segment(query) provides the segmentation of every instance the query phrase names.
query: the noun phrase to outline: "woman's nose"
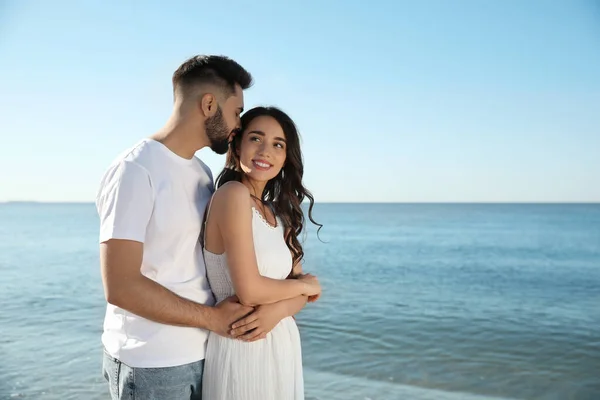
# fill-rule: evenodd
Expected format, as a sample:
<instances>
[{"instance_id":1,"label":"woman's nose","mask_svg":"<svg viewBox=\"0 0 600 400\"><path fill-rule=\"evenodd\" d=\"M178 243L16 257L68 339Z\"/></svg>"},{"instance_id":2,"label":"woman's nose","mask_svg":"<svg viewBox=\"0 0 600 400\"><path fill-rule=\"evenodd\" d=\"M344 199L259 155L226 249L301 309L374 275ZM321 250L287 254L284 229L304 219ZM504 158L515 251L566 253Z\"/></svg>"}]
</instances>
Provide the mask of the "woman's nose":
<instances>
[{"instance_id":1,"label":"woman's nose","mask_svg":"<svg viewBox=\"0 0 600 400\"><path fill-rule=\"evenodd\" d=\"M259 147L259 154L263 155L267 155L268 152L266 144L263 142L262 142Z\"/></svg>"}]
</instances>

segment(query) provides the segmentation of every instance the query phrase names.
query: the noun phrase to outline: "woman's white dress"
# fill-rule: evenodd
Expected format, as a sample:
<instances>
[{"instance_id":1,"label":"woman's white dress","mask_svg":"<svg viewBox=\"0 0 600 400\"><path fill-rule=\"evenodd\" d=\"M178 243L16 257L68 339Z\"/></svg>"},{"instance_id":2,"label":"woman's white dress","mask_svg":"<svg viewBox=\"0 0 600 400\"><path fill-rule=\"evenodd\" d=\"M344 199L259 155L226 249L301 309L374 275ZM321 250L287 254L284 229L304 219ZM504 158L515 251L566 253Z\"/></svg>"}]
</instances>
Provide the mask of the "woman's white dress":
<instances>
[{"instance_id":1,"label":"woman's white dress","mask_svg":"<svg viewBox=\"0 0 600 400\"><path fill-rule=\"evenodd\" d=\"M249 343L223 337L211 332L208 340L203 379L203 400L304 400L304 391L300 334L294 319L286 316L264 339ZM277 218L277 227L270 225L255 208L253 208L252 227L255 250L259 271L262 276L277 279L286 279L292 268L292 257L284 239L284 234L281 221ZM217 302L235 294L226 260L225 254L217 255L204 249L204 255L208 279Z\"/></svg>"}]
</instances>

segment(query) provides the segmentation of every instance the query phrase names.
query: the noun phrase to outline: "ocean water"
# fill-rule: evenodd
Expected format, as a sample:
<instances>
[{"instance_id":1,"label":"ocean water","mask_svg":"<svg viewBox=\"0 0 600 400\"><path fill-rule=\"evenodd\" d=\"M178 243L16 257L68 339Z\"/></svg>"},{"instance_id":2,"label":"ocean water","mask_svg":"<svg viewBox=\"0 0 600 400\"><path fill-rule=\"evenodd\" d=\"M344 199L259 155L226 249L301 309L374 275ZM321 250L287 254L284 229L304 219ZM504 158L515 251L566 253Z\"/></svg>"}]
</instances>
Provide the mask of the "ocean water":
<instances>
[{"instance_id":1,"label":"ocean water","mask_svg":"<svg viewBox=\"0 0 600 400\"><path fill-rule=\"evenodd\" d=\"M317 274L325 290L319 302L308 305L298 318L302 337L307 399L333 400L340 399L468 399L600 399L600 205L352 204L316 204L315 217L324 225L318 241L313 228L306 237L304 270ZM101 333L104 303L98 265L97 218L93 204L11 204L0 204L0 399L107 399L107 392L101 373Z\"/></svg>"}]
</instances>

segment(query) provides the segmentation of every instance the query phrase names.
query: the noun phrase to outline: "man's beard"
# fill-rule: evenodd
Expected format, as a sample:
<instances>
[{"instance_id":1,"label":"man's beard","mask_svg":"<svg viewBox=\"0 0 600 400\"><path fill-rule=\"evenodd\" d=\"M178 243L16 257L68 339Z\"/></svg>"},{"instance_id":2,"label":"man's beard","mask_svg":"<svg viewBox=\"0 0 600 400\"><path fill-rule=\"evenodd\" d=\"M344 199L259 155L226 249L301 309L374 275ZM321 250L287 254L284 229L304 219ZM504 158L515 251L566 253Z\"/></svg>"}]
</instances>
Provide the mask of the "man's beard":
<instances>
[{"instance_id":1,"label":"man's beard","mask_svg":"<svg viewBox=\"0 0 600 400\"><path fill-rule=\"evenodd\" d=\"M215 115L208 118L205 122L205 128L207 136L210 141L210 147L216 154L224 154L228 151L229 143L229 139L231 132L228 128L223 116L221 108L219 106Z\"/></svg>"}]
</instances>

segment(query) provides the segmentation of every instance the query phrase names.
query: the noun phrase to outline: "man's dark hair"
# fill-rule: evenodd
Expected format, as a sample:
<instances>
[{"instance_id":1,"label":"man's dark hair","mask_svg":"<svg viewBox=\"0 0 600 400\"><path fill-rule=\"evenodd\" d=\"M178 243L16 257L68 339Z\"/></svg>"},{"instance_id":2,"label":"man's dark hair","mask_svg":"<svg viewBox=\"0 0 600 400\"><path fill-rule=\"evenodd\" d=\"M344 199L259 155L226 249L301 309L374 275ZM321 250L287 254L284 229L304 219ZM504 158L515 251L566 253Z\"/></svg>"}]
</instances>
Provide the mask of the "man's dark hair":
<instances>
[{"instance_id":1,"label":"man's dark hair","mask_svg":"<svg viewBox=\"0 0 600 400\"><path fill-rule=\"evenodd\" d=\"M211 84L223 89L224 94L228 96L235 92L235 84L239 84L242 90L249 88L253 82L251 74L235 61L225 56L209 55L197 55L185 61L174 73L172 79L174 93L178 87L185 92L196 86L206 84Z\"/></svg>"}]
</instances>

